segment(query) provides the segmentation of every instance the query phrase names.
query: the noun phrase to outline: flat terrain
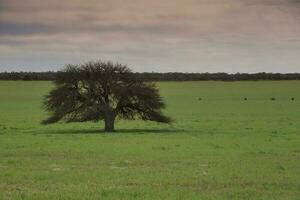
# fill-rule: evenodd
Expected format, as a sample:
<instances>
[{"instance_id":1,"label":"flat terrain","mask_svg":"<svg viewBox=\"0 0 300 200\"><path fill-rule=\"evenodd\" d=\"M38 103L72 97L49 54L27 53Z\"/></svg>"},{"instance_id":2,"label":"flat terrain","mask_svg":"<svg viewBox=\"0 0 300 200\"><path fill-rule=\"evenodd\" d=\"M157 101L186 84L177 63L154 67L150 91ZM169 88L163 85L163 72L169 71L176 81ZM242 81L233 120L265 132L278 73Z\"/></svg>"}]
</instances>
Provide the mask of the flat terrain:
<instances>
[{"instance_id":1,"label":"flat terrain","mask_svg":"<svg viewBox=\"0 0 300 200\"><path fill-rule=\"evenodd\" d=\"M102 132L103 123L59 124L46 126L40 125L40 121L45 118L47 113L43 112L41 102L43 97L52 87L51 82L14 82L0 81L0 199L116 199L259 199L300 199L300 81L219 82L169 82L157 83L168 106L165 112L176 120L173 125L163 125L151 122L147 123L139 121L117 121L116 127L119 131L110 135Z\"/></svg>"}]
</instances>

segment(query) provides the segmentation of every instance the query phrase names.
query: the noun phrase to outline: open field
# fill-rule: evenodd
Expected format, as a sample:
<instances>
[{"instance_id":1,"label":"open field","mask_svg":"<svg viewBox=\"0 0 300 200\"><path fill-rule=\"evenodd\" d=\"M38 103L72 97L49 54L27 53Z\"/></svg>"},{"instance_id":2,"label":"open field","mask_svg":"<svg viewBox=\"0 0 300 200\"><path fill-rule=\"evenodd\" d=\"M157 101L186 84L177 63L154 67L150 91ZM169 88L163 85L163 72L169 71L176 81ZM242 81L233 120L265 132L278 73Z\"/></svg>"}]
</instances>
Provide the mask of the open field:
<instances>
[{"instance_id":1,"label":"open field","mask_svg":"<svg viewBox=\"0 0 300 200\"><path fill-rule=\"evenodd\" d=\"M157 83L168 106L165 112L176 120L173 125L161 125L153 122L129 121L117 121L116 126L119 132L105 135L102 131L103 123L61 124L45 126L39 124L47 115L41 108L42 97L51 89L51 82L0 81L0 199L167 199L300 199L300 81L219 82L169 82ZM272 97L277 99L271 102Z\"/></svg>"}]
</instances>

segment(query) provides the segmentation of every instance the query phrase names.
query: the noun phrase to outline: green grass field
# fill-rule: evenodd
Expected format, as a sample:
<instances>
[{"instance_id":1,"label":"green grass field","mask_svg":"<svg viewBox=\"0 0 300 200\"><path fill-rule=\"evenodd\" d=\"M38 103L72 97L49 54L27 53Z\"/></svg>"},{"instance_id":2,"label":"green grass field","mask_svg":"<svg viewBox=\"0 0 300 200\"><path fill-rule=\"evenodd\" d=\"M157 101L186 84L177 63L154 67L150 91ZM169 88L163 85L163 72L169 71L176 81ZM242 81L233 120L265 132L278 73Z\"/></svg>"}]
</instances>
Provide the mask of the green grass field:
<instances>
[{"instance_id":1,"label":"green grass field","mask_svg":"<svg viewBox=\"0 0 300 200\"><path fill-rule=\"evenodd\" d=\"M172 125L163 125L151 122L131 121L117 121L116 126L118 132L111 134L101 132L103 123L59 124L44 126L39 123L46 115L41 106L42 98L52 87L50 82L17 82L0 81L0 199L131 199L284 199L300 199L300 81L219 82L169 82L157 83L168 107L165 112L176 120ZM270 101L273 96L276 101ZM291 101L292 96L295 100Z\"/></svg>"}]
</instances>

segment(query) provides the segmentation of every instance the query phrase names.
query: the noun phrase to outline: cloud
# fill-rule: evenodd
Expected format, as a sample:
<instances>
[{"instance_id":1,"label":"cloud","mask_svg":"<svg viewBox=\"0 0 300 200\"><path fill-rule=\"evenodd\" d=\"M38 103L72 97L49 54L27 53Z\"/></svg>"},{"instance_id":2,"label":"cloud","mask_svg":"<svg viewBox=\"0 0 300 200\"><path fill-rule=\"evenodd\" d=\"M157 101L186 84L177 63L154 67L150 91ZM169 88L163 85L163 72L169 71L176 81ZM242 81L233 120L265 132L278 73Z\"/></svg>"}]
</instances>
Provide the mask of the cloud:
<instances>
[{"instance_id":1,"label":"cloud","mask_svg":"<svg viewBox=\"0 0 300 200\"><path fill-rule=\"evenodd\" d=\"M51 29L51 27L40 24L26 24L28 25L22 24L18 24L5 22L3 23L0 22L0 35L29 35L43 33L50 33L54 30Z\"/></svg>"},{"instance_id":2,"label":"cloud","mask_svg":"<svg viewBox=\"0 0 300 200\"><path fill-rule=\"evenodd\" d=\"M101 58L102 57L127 62L140 71L151 71L154 66L161 66L155 70L165 71L180 70L180 65L191 66L181 70L200 71L218 70L223 71L249 71L253 70L266 71L279 70L275 66L285 66L286 71L295 71L300 66L300 62L295 53L299 53L300 17L300 5L297 0L151 0L132 0L125 3L121 0L89 0L85 1L77 0L0 0L0 70L18 69L17 65L36 66L43 64L47 69L54 65L61 66L69 62L76 62L87 59ZM283 60L290 66L284 65Z\"/></svg>"}]
</instances>

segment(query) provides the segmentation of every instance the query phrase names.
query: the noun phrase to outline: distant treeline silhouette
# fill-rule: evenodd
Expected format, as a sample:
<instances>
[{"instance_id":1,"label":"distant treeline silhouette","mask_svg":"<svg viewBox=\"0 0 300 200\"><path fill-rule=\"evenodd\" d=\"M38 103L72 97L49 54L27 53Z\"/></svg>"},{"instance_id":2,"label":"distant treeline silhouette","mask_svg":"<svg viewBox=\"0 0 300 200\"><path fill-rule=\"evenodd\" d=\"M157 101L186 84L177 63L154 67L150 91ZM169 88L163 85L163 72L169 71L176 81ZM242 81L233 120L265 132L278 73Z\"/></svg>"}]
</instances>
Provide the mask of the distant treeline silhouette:
<instances>
[{"instance_id":1,"label":"distant treeline silhouette","mask_svg":"<svg viewBox=\"0 0 300 200\"><path fill-rule=\"evenodd\" d=\"M57 72L1 72L0 75L0 80L24 80L28 81L35 80L55 80L57 75Z\"/></svg>"},{"instance_id":2,"label":"distant treeline silhouette","mask_svg":"<svg viewBox=\"0 0 300 200\"><path fill-rule=\"evenodd\" d=\"M172 72L166 73L148 72L143 73L134 73L145 81L203 81L207 80L222 81L226 81L259 80L300 80L300 73L289 73L285 74L277 73L253 73L255 74L241 73L232 74L224 73L188 73ZM55 80L57 76L58 72L2 72L0 75L0 80L24 80L28 81L35 80Z\"/></svg>"}]
</instances>

